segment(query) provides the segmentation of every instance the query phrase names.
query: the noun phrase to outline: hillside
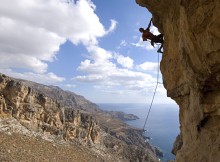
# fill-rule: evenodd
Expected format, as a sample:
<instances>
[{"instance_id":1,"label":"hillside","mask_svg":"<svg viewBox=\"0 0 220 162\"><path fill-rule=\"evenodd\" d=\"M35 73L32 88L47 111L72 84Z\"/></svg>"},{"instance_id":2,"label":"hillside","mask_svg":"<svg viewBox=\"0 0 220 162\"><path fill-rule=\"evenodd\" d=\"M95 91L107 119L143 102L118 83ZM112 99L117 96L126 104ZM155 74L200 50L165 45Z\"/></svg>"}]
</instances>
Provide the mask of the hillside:
<instances>
[{"instance_id":1,"label":"hillside","mask_svg":"<svg viewBox=\"0 0 220 162\"><path fill-rule=\"evenodd\" d=\"M44 161L47 156L52 159L52 153L58 155L62 154L67 156L56 156L53 158L62 158L62 160L55 159L54 161L61 161L74 158L85 159L91 158L95 161L158 161L155 154L155 148L146 143L145 140L141 134L141 130L128 126L121 121L115 118L110 114L103 111L96 105L87 100L83 97L72 92L64 91L57 87L51 86L47 86L31 82L8 77L3 74L0 74L0 130L1 140L13 145L1 145L1 149L6 153L0 155L0 159L5 159L9 161L12 159L16 161L32 156L35 161ZM18 150L25 152L27 157L22 157L17 155L18 153L15 148L19 148ZM83 156L88 153L88 157ZM44 141L48 141L46 145ZM31 146L27 144L31 142ZM44 154L39 153L44 151ZM56 147L59 149L52 149Z\"/></svg>"},{"instance_id":2,"label":"hillside","mask_svg":"<svg viewBox=\"0 0 220 162\"><path fill-rule=\"evenodd\" d=\"M35 138L26 136L19 134L14 133L10 134L0 133L0 143L1 141L0 150L1 150L0 155L0 161L3 162L31 161L35 161L39 162L46 161L54 162L61 161L67 161L86 162L90 161L99 162L103 161L101 156L97 155L96 155L88 149L78 145L58 144L51 143L53 142L46 141L40 138ZM107 161L109 160L104 160Z\"/></svg>"}]
</instances>

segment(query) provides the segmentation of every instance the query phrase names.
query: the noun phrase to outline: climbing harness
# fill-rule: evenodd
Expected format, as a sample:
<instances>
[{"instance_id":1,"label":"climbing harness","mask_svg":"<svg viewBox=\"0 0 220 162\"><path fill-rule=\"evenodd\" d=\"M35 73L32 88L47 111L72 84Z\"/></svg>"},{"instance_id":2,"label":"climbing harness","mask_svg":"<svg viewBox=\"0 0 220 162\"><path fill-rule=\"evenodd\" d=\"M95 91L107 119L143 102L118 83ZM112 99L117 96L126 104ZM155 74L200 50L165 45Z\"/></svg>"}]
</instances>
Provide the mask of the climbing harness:
<instances>
[{"instance_id":1,"label":"climbing harness","mask_svg":"<svg viewBox=\"0 0 220 162\"><path fill-rule=\"evenodd\" d=\"M157 73L157 80L154 92L151 102L147 115L146 119L145 120L143 128L143 132L145 132L145 127L149 117L150 113L154 100L158 85L158 84L162 84L163 83L159 82L159 69L160 65L159 54L161 53L157 52L158 56L158 60Z\"/></svg>"}]
</instances>

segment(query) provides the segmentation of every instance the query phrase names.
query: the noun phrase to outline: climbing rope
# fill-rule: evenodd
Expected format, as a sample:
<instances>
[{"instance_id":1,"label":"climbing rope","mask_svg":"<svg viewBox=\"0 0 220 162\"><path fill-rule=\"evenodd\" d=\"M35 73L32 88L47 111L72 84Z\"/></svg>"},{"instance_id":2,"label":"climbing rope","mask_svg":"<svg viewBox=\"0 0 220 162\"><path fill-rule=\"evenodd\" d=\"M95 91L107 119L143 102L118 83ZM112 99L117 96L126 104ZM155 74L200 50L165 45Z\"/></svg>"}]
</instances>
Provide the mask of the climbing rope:
<instances>
[{"instance_id":1,"label":"climbing rope","mask_svg":"<svg viewBox=\"0 0 220 162\"><path fill-rule=\"evenodd\" d=\"M158 67L160 67L159 52L157 52L158 56L158 60L157 73L157 80L154 92L151 102L148 112L147 117L146 116L145 122L143 128L143 133L145 131L145 127L149 117L150 113L154 100L158 85L159 84L163 84L159 82L159 72L160 68Z\"/></svg>"}]
</instances>

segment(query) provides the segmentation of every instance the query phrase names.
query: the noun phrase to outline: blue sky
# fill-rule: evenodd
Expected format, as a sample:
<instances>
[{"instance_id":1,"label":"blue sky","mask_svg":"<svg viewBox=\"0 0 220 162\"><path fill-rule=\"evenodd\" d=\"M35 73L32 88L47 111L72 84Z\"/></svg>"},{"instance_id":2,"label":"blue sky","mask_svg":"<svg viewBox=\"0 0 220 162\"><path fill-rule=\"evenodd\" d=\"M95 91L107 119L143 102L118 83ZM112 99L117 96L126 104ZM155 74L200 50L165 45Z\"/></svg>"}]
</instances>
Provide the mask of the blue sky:
<instances>
[{"instance_id":1,"label":"blue sky","mask_svg":"<svg viewBox=\"0 0 220 162\"><path fill-rule=\"evenodd\" d=\"M0 2L0 63L0 72L4 73L12 77L21 78L49 85L56 85L66 90L72 91L85 97L95 103L149 103L152 97L156 82L157 60L157 49L153 49L148 42L141 42L141 33L137 30L141 27L146 28L151 17L151 15L146 8L142 8L136 4L135 0L79 0L73 1L69 0L69 3L65 3L65 0L14 0L13 4L8 1ZM158 103L174 103L172 100L166 97L166 90L160 84L155 101ZM156 28L152 26L151 31L158 35Z\"/></svg>"}]
</instances>

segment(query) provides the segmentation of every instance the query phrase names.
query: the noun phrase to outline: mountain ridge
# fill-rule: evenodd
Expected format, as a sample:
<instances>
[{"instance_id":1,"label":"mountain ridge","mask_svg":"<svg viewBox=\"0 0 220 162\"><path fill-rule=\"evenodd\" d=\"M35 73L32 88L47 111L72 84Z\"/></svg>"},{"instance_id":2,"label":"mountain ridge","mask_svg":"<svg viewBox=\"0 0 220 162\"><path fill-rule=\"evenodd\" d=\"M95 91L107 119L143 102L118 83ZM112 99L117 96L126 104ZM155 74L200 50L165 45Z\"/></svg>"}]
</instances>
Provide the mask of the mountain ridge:
<instances>
[{"instance_id":1,"label":"mountain ridge","mask_svg":"<svg viewBox=\"0 0 220 162\"><path fill-rule=\"evenodd\" d=\"M83 97L72 92L67 92L56 87L46 86L36 83L8 77L3 74L0 74L0 124L0 132L12 134L16 133L25 135L25 136L41 138L41 139L48 140L53 143L76 144L84 147L90 150L94 155L99 157L99 160L112 161L130 161L158 161L155 155L155 148L146 143L141 133L140 129L133 128L114 118L109 114L100 109L97 105L87 100Z\"/></svg>"}]
</instances>

